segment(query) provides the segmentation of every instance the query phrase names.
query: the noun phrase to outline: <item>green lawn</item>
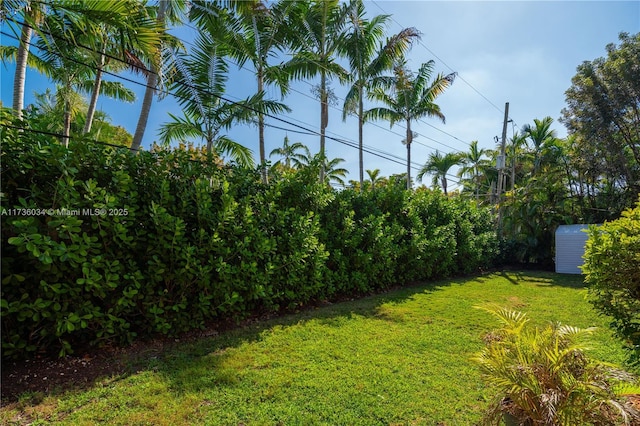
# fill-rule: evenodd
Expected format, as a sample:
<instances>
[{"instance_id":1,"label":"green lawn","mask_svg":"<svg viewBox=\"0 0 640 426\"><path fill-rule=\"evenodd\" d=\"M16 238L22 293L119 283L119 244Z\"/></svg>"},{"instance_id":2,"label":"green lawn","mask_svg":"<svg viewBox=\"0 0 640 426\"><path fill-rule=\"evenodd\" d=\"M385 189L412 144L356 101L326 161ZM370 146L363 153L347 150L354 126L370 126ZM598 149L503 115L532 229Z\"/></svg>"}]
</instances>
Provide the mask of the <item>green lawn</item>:
<instances>
[{"instance_id":1,"label":"green lawn","mask_svg":"<svg viewBox=\"0 0 640 426\"><path fill-rule=\"evenodd\" d=\"M264 322L170 350L146 361L138 373L122 377L107 378L90 389L46 396L35 406L25 402L1 408L0 423L5 424L19 418L28 419L35 424L182 425L187 424L235 425L471 425L478 421L488 396L476 367L470 359L483 346L482 336L497 325L489 314L473 306L485 304L495 304L525 311L535 321L557 320L570 325L600 327L593 338L591 355L602 360L622 364L624 354L606 326L606 319L598 317L586 300L581 277L537 272L506 272L471 278L441 281L347 302L339 303Z\"/></svg>"}]
</instances>

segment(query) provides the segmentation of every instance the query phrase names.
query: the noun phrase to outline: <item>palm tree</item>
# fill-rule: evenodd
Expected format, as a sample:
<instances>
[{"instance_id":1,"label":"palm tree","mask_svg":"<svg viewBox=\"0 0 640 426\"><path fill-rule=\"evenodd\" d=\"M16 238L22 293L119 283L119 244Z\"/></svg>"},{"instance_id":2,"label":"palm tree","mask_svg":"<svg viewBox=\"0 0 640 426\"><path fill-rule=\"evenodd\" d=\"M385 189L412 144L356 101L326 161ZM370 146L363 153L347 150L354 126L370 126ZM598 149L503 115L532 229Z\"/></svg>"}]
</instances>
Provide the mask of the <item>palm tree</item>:
<instances>
[{"instance_id":1,"label":"palm tree","mask_svg":"<svg viewBox=\"0 0 640 426\"><path fill-rule=\"evenodd\" d=\"M43 53L39 59L39 66L54 82L58 83L57 96L64 112L62 136L64 143L68 145L72 120L78 111L74 109L76 92L89 93L94 89L95 77L95 69L86 65L90 60L90 51L86 49L79 49L75 46L64 41L64 35L67 30L66 20L58 16L51 14L46 17L47 32L37 40L36 45ZM98 89L100 93L123 101L132 102L135 98L135 93L119 82L107 81L100 85Z\"/></svg>"},{"instance_id":2,"label":"palm tree","mask_svg":"<svg viewBox=\"0 0 640 426\"><path fill-rule=\"evenodd\" d=\"M263 93L259 93L240 102L232 102L224 98L225 86L228 76L228 66L223 58L225 53L224 48L208 32L202 32L195 41L192 53L175 53L176 74L171 84L183 109L183 117L169 114L173 121L163 125L160 134L162 143L168 143L173 140L183 140L190 137L200 138L206 143L207 153L211 154L214 148L220 153L227 153L240 164L246 166L253 166L254 162L250 150L222 134L222 130L231 128L236 122L251 122L258 111L274 114L283 112L283 104L262 99Z\"/></svg>"},{"instance_id":3,"label":"palm tree","mask_svg":"<svg viewBox=\"0 0 640 426\"><path fill-rule=\"evenodd\" d=\"M541 120L534 119L534 126L527 124L522 129L523 133L533 145L533 165L532 176L536 175L541 165L542 155L541 156L546 144L555 142L556 138L556 134L555 130L551 130L551 126L553 119L548 116Z\"/></svg>"},{"instance_id":4,"label":"palm tree","mask_svg":"<svg viewBox=\"0 0 640 426\"><path fill-rule=\"evenodd\" d=\"M270 156L278 155L284 157L284 164L287 169L291 168L293 163L293 167L299 167L302 162L306 160L308 161L306 155L297 152L301 150L306 150L307 154L309 152L308 148L300 142L295 142L290 145L288 136L285 136L283 145L281 148L277 148L271 151ZM275 166L282 163L279 159L274 165Z\"/></svg>"},{"instance_id":5,"label":"palm tree","mask_svg":"<svg viewBox=\"0 0 640 426\"><path fill-rule=\"evenodd\" d=\"M359 164L360 188L364 181L363 147L364 103L365 89L371 86L373 80L384 72L393 68L394 63L404 55L410 46L412 41L419 38L419 32L414 28L407 28L390 38L382 46L382 38L384 34L384 26L391 15L379 15L369 20L364 19L365 11L363 0L351 0L348 7L349 12L348 17L351 30L345 35L344 43L339 46L342 53L348 58L351 70L350 79L352 85L345 99L343 109L343 122L350 113L355 113L358 118Z\"/></svg>"},{"instance_id":6,"label":"palm tree","mask_svg":"<svg viewBox=\"0 0 640 426\"><path fill-rule=\"evenodd\" d=\"M14 112L18 118L22 117L24 105L24 96L26 72L29 58L30 46L34 28L37 28L44 15L44 11L46 7L45 3L34 1L27 1L22 5L22 15L23 23L21 27L19 45L16 54L16 69L14 77L13 106ZM2 6L4 12L18 6L18 1L13 4L9 3Z\"/></svg>"},{"instance_id":7,"label":"palm tree","mask_svg":"<svg viewBox=\"0 0 640 426\"><path fill-rule=\"evenodd\" d=\"M428 160L420 170L417 176L418 181L421 181L425 174L433 174L433 183L434 187L438 185L439 181L445 195L448 195L447 190L447 175L449 170L456 165L460 165L463 160L463 157L461 153L448 153L444 155L440 154L436 149L435 153L431 153Z\"/></svg>"},{"instance_id":8,"label":"palm tree","mask_svg":"<svg viewBox=\"0 0 640 426\"><path fill-rule=\"evenodd\" d=\"M247 111L236 104L226 101L221 98L225 91L225 86L228 76L228 67L218 50L218 45L210 34L200 33L194 44L192 53L175 53L177 73L171 84L183 109L183 117L169 114L173 121L162 125L160 132L160 143L168 144L175 140L184 141L189 138L199 138L205 142L207 154L211 157L214 147L218 153L227 153L241 165L253 165L251 151L220 132L224 129L228 129L236 122L245 117Z\"/></svg>"},{"instance_id":9,"label":"palm tree","mask_svg":"<svg viewBox=\"0 0 640 426\"><path fill-rule=\"evenodd\" d=\"M440 108L435 102L436 98L446 90L454 81L455 73L447 75L439 74L430 82L435 62L432 60L422 65L417 75L413 77L406 67L404 62L395 67L394 76L388 77L383 77L376 79L378 87L372 91L372 98L382 102L387 106L369 109L365 114L365 118L389 120L391 128L396 122L402 121L406 122L407 174L407 189L411 189L411 145L414 135L411 126L412 122L423 117L437 117L444 123L445 117Z\"/></svg>"},{"instance_id":10,"label":"palm tree","mask_svg":"<svg viewBox=\"0 0 640 426\"><path fill-rule=\"evenodd\" d=\"M91 35L92 40L87 40L87 44L96 45L99 53L92 55L92 62L95 66L96 72L94 86L89 102L86 121L83 133L90 132L102 82L103 72L107 67L112 71L121 71L128 67L134 72L147 76L146 69L139 56L148 56L159 50L162 37L162 31L148 13L148 9L138 2L132 2L126 10L126 17L122 18L127 25L116 26L103 23ZM125 58L120 61L114 61L113 58Z\"/></svg>"},{"instance_id":11,"label":"palm tree","mask_svg":"<svg viewBox=\"0 0 640 426\"><path fill-rule=\"evenodd\" d=\"M290 10L295 6L295 2L281 1L276 3L270 7L260 0L250 8L246 7L239 11L239 25L240 31L230 31L228 42L230 50L230 56L238 60L238 64L241 68L247 60L251 62L256 73L257 85L257 93L263 93L265 84L276 84L280 89L283 96L287 93L288 81L280 66L270 66L267 60L275 55L276 51L282 47L283 37L288 29L285 24L285 20ZM264 114L260 112L258 116L259 151L261 165L266 161L264 131L265 127ZM263 169L263 182L267 179L266 169ZM290 112L289 108L283 105L285 111Z\"/></svg>"},{"instance_id":12,"label":"palm tree","mask_svg":"<svg viewBox=\"0 0 640 426\"><path fill-rule=\"evenodd\" d=\"M36 65L40 62L30 52L31 40L34 32L42 38L47 38L51 41L51 35L52 22L56 32L56 40L45 45L48 51L53 52L59 49L67 49L68 46L77 44L77 38L84 36L89 48L95 47L90 36L102 25L115 26L122 29L130 28L132 20L128 19L131 12L138 2L133 0L114 2L81 2L70 0L60 0L52 2L7 0L1 6L3 16L14 16L19 9L22 22L12 18L6 19L11 23L17 23L21 26L20 33L20 40L15 53L8 51L4 45L3 59L10 57L15 58L16 68L14 79L13 108L17 116L21 118L24 105L24 98L26 67Z\"/></svg>"},{"instance_id":13,"label":"palm tree","mask_svg":"<svg viewBox=\"0 0 640 426\"><path fill-rule=\"evenodd\" d=\"M458 172L458 176L462 177L466 175L471 177L472 184L475 193L476 203L479 201L480 181L481 176L480 172L480 168L483 163L486 163L486 159L484 159L487 150L478 148L478 141L471 141L470 148L467 152L462 154L461 159L463 165Z\"/></svg>"},{"instance_id":14,"label":"palm tree","mask_svg":"<svg viewBox=\"0 0 640 426\"><path fill-rule=\"evenodd\" d=\"M325 182L329 184L336 183L344 187L345 185L345 179L348 174L348 170L337 166L346 160L339 158L335 158L331 160L325 160L323 163L323 168L325 171Z\"/></svg>"},{"instance_id":15,"label":"palm tree","mask_svg":"<svg viewBox=\"0 0 640 426\"><path fill-rule=\"evenodd\" d=\"M135 151L139 150L145 133L153 99L155 93L161 83L163 60L166 53L165 48L166 44L161 44L159 48L151 52L145 57L148 62L147 82L140 113L133 139L131 149ZM182 14L186 11L187 3L185 0L158 0L156 20L158 28L162 31L167 27L167 24L174 24L179 22Z\"/></svg>"},{"instance_id":16,"label":"palm tree","mask_svg":"<svg viewBox=\"0 0 640 426\"><path fill-rule=\"evenodd\" d=\"M291 12L287 23L291 31L291 38L288 43L293 52L293 58L283 66L283 70L295 79L312 78L319 75L320 79L318 90L321 108L320 115L320 156L325 157L325 136L328 123L328 112L330 96L329 81L332 77L336 77L343 81L347 78L348 72L336 61L341 49L340 45L343 41L342 35L345 27L348 10L348 6L340 6L339 0L296 1L296 6ZM320 182L324 181L324 169L321 165L320 172Z\"/></svg>"},{"instance_id":17,"label":"palm tree","mask_svg":"<svg viewBox=\"0 0 640 426\"><path fill-rule=\"evenodd\" d=\"M376 184L380 180L379 176L380 172L380 169L376 169L372 170L366 170L366 172L368 176L371 183L371 188L374 189Z\"/></svg>"}]
</instances>

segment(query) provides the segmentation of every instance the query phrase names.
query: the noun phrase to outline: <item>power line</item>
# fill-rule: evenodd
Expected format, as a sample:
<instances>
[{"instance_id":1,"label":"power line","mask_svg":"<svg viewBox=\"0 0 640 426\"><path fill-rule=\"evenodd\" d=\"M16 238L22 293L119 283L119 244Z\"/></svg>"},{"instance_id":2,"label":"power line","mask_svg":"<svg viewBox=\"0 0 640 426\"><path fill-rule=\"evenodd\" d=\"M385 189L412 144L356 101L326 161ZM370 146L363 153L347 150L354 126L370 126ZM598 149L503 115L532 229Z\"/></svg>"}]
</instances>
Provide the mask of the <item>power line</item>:
<instances>
[{"instance_id":1,"label":"power line","mask_svg":"<svg viewBox=\"0 0 640 426\"><path fill-rule=\"evenodd\" d=\"M268 114L263 114L266 116L302 130L307 134L312 135L319 135L319 132L312 129L309 129L284 119ZM144 87L150 87L146 84L105 70L102 71L104 73ZM213 93L207 93L222 100L245 108L257 113L257 110L246 105L238 103ZM404 164L394 159L367 149L363 149L363 151L375 156L395 163ZM87 64L74 58L70 58L59 52L52 52L52 53L78 64L95 69L92 65ZM357 145L345 139L341 139L329 136L325 136L329 139L353 148L357 148ZM177 94L163 89L158 89L166 94L177 97L179 97ZM0 34L17 39L17 37L7 33L0 31ZM29 44L41 50L41 47L29 42ZM55 136L63 137L64 135L51 133ZM281 128L283 130L288 131L292 131L294 130Z\"/></svg>"},{"instance_id":2,"label":"power line","mask_svg":"<svg viewBox=\"0 0 640 426\"><path fill-rule=\"evenodd\" d=\"M500 108L496 105L489 99L471 84L458 74L458 78L460 79L485 100L497 110L501 113L503 113L503 109ZM420 45L451 71L454 72L456 71L451 67L428 47L421 41L423 40L418 40L419 45ZM371 0L383 13L388 14L378 3L376 0ZM399 26L403 28L401 24L391 15L391 19Z\"/></svg>"},{"instance_id":3,"label":"power line","mask_svg":"<svg viewBox=\"0 0 640 426\"><path fill-rule=\"evenodd\" d=\"M423 120L418 121L470 147L471 144ZM405 136L392 130L384 127L374 122L368 122L368 124L400 137L404 137ZM431 137L426 137L430 140L455 151L464 152L461 150L453 147ZM293 88L288 89L311 99L317 100L311 96ZM244 66L241 66L233 60L228 60L240 69L252 72L252 71ZM329 108L336 110L342 114L344 111L342 108L329 104ZM195 31L199 31L195 26L184 23L182 25ZM324 65L318 62L311 61L317 66L327 71L329 71ZM312 87L314 86L308 80L299 80L302 82ZM180 41L193 47L195 44L184 40ZM423 144L426 147L436 150L438 148ZM345 101L345 99L336 96L337 100ZM403 126L399 125L397 126L405 130L407 129Z\"/></svg>"},{"instance_id":4,"label":"power line","mask_svg":"<svg viewBox=\"0 0 640 426\"><path fill-rule=\"evenodd\" d=\"M362 151L398 164L404 165L405 163L389 157L401 158L392 154L374 148L366 147ZM282 122L294 127L304 130L304 132L297 133L312 135L319 135L319 132L304 127L270 114L262 114L265 116ZM62 54L58 47L58 51L52 51L53 54L92 69L97 69L97 67L67 56ZM144 87L150 87L145 83L141 83L137 81L103 69L103 73ZM208 92L211 95L231 104L238 105L254 112L259 113L256 109L229 99L214 93ZM327 136L328 139L333 140L344 145L357 149L359 147L355 143L346 139ZM185 98L167 90L156 88L158 90L166 94L179 98L185 99ZM127 65L140 68L138 65L131 64L116 56L109 55L111 58L127 64ZM49 32L45 31L43 32L54 38L58 38L68 44L68 40L59 37ZM93 52L102 53L83 45L78 46ZM20 40L16 36L3 32L1 33L16 40ZM43 50L43 48L34 44L29 41L29 45L35 46L38 50ZM294 132L294 130L278 127L279 129ZM415 170L419 170L412 161L414 165L410 166ZM51 135L62 137L64 135L55 134ZM95 141L99 143L109 144L108 143L100 141ZM13 22L20 23L19 21L13 20ZM187 86L184 82L179 82ZM309 124L302 122L306 125Z\"/></svg>"},{"instance_id":5,"label":"power line","mask_svg":"<svg viewBox=\"0 0 640 426\"><path fill-rule=\"evenodd\" d=\"M146 68L142 68L140 65L113 55L106 52L98 51L91 47L75 42L74 45L115 60L125 64L130 67L136 68L146 74L158 74L152 70ZM442 130L423 120L419 120L423 123L455 139L468 145L470 144L458 138L443 130ZM369 122L369 124L400 137L404 136L376 123ZM451 149L461 152L463 152L431 137L427 137L427 139ZM24 25L35 30L38 30L24 22L11 18L6 19L20 25ZM132 80L103 70L104 73L138 84L142 84ZM53 43L60 52L55 39L59 38L50 32L40 30L44 33L52 37ZM178 98L187 99L176 94L160 89L156 89L165 94L168 94ZM183 40L176 36L174 36L179 42L195 47L193 43L189 41ZM302 95L315 100L315 98L295 89L289 89ZM199 30L193 26L186 23L181 23L185 27L199 32ZM94 69L98 68L85 64L71 58L66 58L75 62ZM251 71L229 59L226 59L241 69ZM343 110L330 104L329 107L343 113ZM290 119L297 121L306 125L310 124L290 117ZM311 83L305 80L299 80L310 86L314 86ZM425 144L420 144L428 148L436 150L436 148ZM322 64L315 62L317 66L326 69ZM7 35L18 40L15 35ZM61 41L67 42L69 41L61 37ZM335 135L336 133L324 130L326 131ZM401 124L398 127L405 129ZM344 102L345 99L337 97ZM184 86L190 86L181 82ZM267 113L262 115L268 116ZM239 103L231 101L235 104Z\"/></svg>"}]
</instances>

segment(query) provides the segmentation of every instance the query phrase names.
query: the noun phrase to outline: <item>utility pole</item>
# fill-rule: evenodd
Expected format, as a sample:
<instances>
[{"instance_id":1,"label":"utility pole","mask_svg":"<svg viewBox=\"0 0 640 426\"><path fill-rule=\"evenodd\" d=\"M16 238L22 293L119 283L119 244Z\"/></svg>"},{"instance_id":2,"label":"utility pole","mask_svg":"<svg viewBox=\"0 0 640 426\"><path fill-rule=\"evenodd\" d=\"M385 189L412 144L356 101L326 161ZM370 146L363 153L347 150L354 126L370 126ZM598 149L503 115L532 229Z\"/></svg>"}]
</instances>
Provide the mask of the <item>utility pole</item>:
<instances>
[{"instance_id":1,"label":"utility pole","mask_svg":"<svg viewBox=\"0 0 640 426\"><path fill-rule=\"evenodd\" d=\"M498 236L502 238L502 192L504 188L504 181L505 155L506 139L509 110L509 102L505 102L505 109L500 154L497 161L498 177L497 187L498 213Z\"/></svg>"}]
</instances>

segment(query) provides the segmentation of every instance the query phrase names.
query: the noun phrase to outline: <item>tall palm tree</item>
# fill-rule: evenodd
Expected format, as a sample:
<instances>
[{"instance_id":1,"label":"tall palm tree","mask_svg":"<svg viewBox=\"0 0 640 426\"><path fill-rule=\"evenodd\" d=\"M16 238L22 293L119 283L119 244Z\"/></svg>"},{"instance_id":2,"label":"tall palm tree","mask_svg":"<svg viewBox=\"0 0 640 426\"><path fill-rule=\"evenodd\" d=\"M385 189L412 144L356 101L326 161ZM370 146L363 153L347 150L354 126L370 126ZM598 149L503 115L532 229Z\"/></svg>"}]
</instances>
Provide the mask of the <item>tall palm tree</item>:
<instances>
[{"instance_id":1,"label":"tall palm tree","mask_svg":"<svg viewBox=\"0 0 640 426\"><path fill-rule=\"evenodd\" d=\"M332 77L336 77L343 81L347 78L348 73L337 60L340 52L340 44L344 41L342 36L347 21L348 9L346 5L340 5L339 0L307 0L295 2L296 6L290 13L288 23L292 37L288 41L289 46L293 53L293 58L283 65L283 70L295 79L320 77L320 83L318 89L321 109L320 114L320 147L319 154L325 157L325 139L329 116L328 115L330 95L329 81ZM324 169L321 164L320 173L320 181L324 181Z\"/></svg>"},{"instance_id":2,"label":"tall palm tree","mask_svg":"<svg viewBox=\"0 0 640 426\"><path fill-rule=\"evenodd\" d=\"M364 179L363 148L364 105L365 90L372 85L374 79L379 76L385 71L392 69L394 64L404 55L410 46L412 41L419 38L419 32L414 28L407 28L387 39L385 44L381 44L385 26L391 15L378 15L369 20L365 19L365 8L362 0L350 0L348 7L349 32L345 34L344 42L339 46L341 51L348 59L351 71L350 78L352 85L345 99L343 109L343 122L351 112L358 117L359 175L360 185L362 189Z\"/></svg>"},{"instance_id":3,"label":"tall palm tree","mask_svg":"<svg viewBox=\"0 0 640 426\"><path fill-rule=\"evenodd\" d=\"M433 185L437 186L439 182L445 195L448 195L447 188L447 175L449 171L453 166L459 165L463 162L463 157L461 153L448 153L444 155L440 154L436 149L435 153L431 153L428 160L420 170L417 176L418 181L421 181L425 174L433 174Z\"/></svg>"},{"instance_id":4,"label":"tall palm tree","mask_svg":"<svg viewBox=\"0 0 640 426\"><path fill-rule=\"evenodd\" d=\"M286 168L288 169L292 167L299 167L301 163L307 159L304 153L298 152L305 149L308 154L309 151L307 147L300 142L295 142L290 145L288 136L285 136L283 146L275 149L271 151L269 157L276 155L284 157L284 163ZM281 164L280 159L273 165Z\"/></svg>"},{"instance_id":5,"label":"tall palm tree","mask_svg":"<svg viewBox=\"0 0 640 426\"><path fill-rule=\"evenodd\" d=\"M41 2L33 1L27 1L20 4L16 1L7 1L2 5L3 15L11 16L11 10L21 8L21 16L23 20L23 24L21 25L18 49L16 53L16 69L14 77L13 102L12 106L15 114L18 118L22 117L24 105L24 98L26 71L28 64L33 29L38 27L41 20L44 15L46 4Z\"/></svg>"},{"instance_id":6,"label":"tall palm tree","mask_svg":"<svg viewBox=\"0 0 640 426\"><path fill-rule=\"evenodd\" d=\"M459 177L470 176L472 184L475 194L476 202L479 202L480 181L481 177L480 170L481 165L486 162L485 155L487 150L478 148L478 141L471 141L470 148L466 153L463 153L461 158L463 166L459 170L458 175Z\"/></svg>"},{"instance_id":7,"label":"tall palm tree","mask_svg":"<svg viewBox=\"0 0 640 426\"><path fill-rule=\"evenodd\" d=\"M45 16L47 31L37 40L36 45L42 53L39 65L48 77L58 84L57 95L59 101L63 106L64 113L62 134L63 141L67 146L70 136L71 122L77 112L73 107L76 103L74 102L75 92L90 93L94 88L96 70L86 64L90 62L91 51L87 49L79 49L65 40L65 33L68 29L66 20L53 14ZM98 89L100 93L123 101L132 102L135 98L134 92L127 88L122 83L110 81L102 83Z\"/></svg>"},{"instance_id":8,"label":"tall palm tree","mask_svg":"<svg viewBox=\"0 0 640 426\"><path fill-rule=\"evenodd\" d=\"M372 98L382 102L387 106L372 108L365 113L365 119L383 119L389 121L391 127L397 122L404 121L406 125L407 171L407 189L411 189L411 146L414 136L411 126L412 122L423 117L437 117L444 123L445 117L440 108L435 102L436 98L444 92L454 81L455 73L445 75L439 74L430 82L435 62L431 60L422 65L418 73L415 77L407 70L405 61L395 67L394 75L390 77L383 77L376 79L378 87L372 91Z\"/></svg>"},{"instance_id":9,"label":"tall palm tree","mask_svg":"<svg viewBox=\"0 0 640 426\"><path fill-rule=\"evenodd\" d=\"M283 112L282 104L262 99L263 93L259 93L240 102L231 102L224 98L226 84L228 77L228 66L224 59L225 52L223 46L215 40L213 35L202 32L195 41L193 50L188 53L176 53L175 58L176 74L171 84L183 109L183 117L170 114L172 121L163 125L160 134L162 143L168 143L173 140L183 140L190 137L198 137L206 143L207 153L211 154L214 148L220 153L227 153L241 165L253 166L254 162L250 150L222 134L222 130L228 129L238 122L252 122L257 111L275 114Z\"/></svg>"},{"instance_id":10,"label":"tall palm tree","mask_svg":"<svg viewBox=\"0 0 640 426\"><path fill-rule=\"evenodd\" d=\"M149 9L138 1L129 2L123 21L128 25L113 26L103 22L90 35L93 40L88 40L84 43L96 45L97 54L93 54L91 59L96 71L94 86L88 105L87 118L83 132L86 133L90 132L102 82L103 72L107 67L112 72L121 71L128 68L134 72L147 76L146 68L139 57L151 55L161 47L162 31L149 13ZM113 58L124 58L117 61Z\"/></svg>"},{"instance_id":11,"label":"tall palm tree","mask_svg":"<svg viewBox=\"0 0 640 426\"><path fill-rule=\"evenodd\" d=\"M274 84L279 87L282 95L286 94L288 86L288 80L281 67L269 65L269 61L282 47L283 39L288 29L285 21L291 9L296 5L292 1L280 1L270 6L259 0L250 8L246 7L239 10L238 17L240 31L230 31L228 42L230 50L230 56L237 59L241 68L247 60L251 62L256 73L257 87L257 93L263 93L266 84ZM260 112L258 116L259 152L261 165L266 161L264 132L265 128L264 114ZM267 180L266 167L263 171L263 182ZM287 107L283 106L284 110L291 112Z\"/></svg>"},{"instance_id":12,"label":"tall palm tree","mask_svg":"<svg viewBox=\"0 0 640 426\"><path fill-rule=\"evenodd\" d=\"M554 120L548 116L541 120L534 119L534 125L527 124L523 127L522 131L528 140L532 142L533 156L533 165L532 176L535 176L540 168L542 159L542 154L546 144L554 143L556 139L556 132L550 128Z\"/></svg>"}]
</instances>

